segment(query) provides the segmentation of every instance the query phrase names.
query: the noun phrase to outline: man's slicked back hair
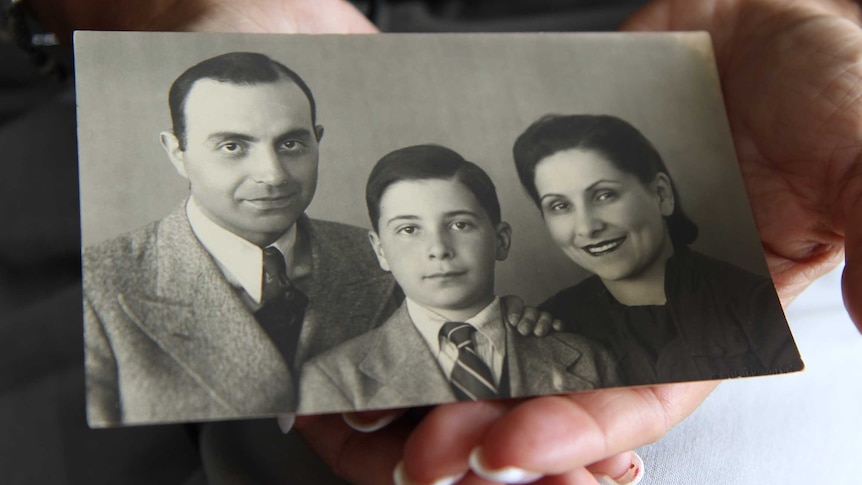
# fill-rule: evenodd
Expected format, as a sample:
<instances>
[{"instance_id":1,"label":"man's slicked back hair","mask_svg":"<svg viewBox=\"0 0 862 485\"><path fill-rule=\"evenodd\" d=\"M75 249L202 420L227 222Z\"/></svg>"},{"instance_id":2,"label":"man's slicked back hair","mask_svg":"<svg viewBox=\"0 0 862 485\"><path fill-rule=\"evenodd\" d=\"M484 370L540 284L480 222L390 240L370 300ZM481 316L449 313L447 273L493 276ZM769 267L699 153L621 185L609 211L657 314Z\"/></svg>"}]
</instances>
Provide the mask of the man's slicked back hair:
<instances>
[{"instance_id":1,"label":"man's slicked back hair","mask_svg":"<svg viewBox=\"0 0 862 485\"><path fill-rule=\"evenodd\" d=\"M174 135L178 138L181 151L185 149L186 141L186 119L184 110L187 97L193 86L199 80L206 79L238 85L250 85L270 83L286 80L296 84L306 96L309 102L312 125L316 125L316 105L312 92L306 83L296 72L263 54L248 52L230 52L207 59L189 68L174 81L169 92L169 105Z\"/></svg>"},{"instance_id":2,"label":"man's slicked back hair","mask_svg":"<svg viewBox=\"0 0 862 485\"><path fill-rule=\"evenodd\" d=\"M475 197L495 226L501 222L501 209L494 184L486 172L451 149L442 146L429 144L412 146L393 151L379 160L370 173L366 187L366 203L373 230L378 231L380 212L380 202L385 191L392 184L407 180L452 180L462 183Z\"/></svg>"}]
</instances>

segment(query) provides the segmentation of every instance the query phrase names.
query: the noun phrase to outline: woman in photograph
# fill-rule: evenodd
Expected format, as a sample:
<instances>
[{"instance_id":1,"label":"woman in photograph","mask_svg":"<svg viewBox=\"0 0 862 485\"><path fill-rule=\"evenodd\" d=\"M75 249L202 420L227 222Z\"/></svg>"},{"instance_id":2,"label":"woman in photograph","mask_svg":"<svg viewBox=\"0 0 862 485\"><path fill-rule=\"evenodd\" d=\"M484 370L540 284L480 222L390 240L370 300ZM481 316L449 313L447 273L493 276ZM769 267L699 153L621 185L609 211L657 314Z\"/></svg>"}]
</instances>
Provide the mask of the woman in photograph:
<instances>
[{"instance_id":1,"label":"woman in photograph","mask_svg":"<svg viewBox=\"0 0 862 485\"><path fill-rule=\"evenodd\" d=\"M789 371L802 366L770 280L692 250L689 246L697 237L698 228L685 214L672 179L659 153L635 127L614 116L574 115L548 115L533 123L516 141L513 152L520 181L539 208L550 237L571 261L594 275L554 295L541 306L567 324L567 329L597 339L614 352L628 384L634 384L723 378Z\"/></svg>"}]
</instances>

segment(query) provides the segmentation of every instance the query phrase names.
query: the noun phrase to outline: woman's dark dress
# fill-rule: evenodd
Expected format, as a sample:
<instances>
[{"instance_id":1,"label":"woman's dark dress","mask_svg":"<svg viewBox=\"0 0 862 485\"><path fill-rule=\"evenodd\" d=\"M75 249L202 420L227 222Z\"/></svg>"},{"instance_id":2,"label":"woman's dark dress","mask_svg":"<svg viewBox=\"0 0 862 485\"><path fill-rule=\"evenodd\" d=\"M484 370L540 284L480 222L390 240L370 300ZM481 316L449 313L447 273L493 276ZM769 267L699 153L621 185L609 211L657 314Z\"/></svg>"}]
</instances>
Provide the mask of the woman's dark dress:
<instances>
[{"instance_id":1,"label":"woman's dark dress","mask_svg":"<svg viewBox=\"0 0 862 485\"><path fill-rule=\"evenodd\" d=\"M574 286L563 290L540 306L566 323L566 330L585 335L605 344L616 356L625 381L628 385L664 382L714 379L785 372L802 369L802 363L770 280L685 248L677 253L667 261L665 284L667 300L666 305L627 306L617 302L596 275Z\"/></svg>"}]
</instances>

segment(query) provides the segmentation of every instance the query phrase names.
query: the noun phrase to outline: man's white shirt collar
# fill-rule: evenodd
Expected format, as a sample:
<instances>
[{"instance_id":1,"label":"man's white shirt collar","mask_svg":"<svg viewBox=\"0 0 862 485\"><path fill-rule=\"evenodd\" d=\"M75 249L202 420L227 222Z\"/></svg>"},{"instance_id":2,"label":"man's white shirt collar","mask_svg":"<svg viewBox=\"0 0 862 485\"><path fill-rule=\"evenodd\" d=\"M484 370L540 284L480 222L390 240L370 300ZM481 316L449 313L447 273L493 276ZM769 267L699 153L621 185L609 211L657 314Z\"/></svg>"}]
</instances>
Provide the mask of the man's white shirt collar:
<instances>
[{"instance_id":1,"label":"man's white shirt collar","mask_svg":"<svg viewBox=\"0 0 862 485\"><path fill-rule=\"evenodd\" d=\"M243 289L256 304L260 304L262 294L263 252L260 247L225 229L214 222L200 209L194 198L190 197L186 206L186 212L193 232L204 247L214 259L230 283ZM295 224L271 245L280 250L285 257L292 254L296 237L296 226Z\"/></svg>"}]
</instances>

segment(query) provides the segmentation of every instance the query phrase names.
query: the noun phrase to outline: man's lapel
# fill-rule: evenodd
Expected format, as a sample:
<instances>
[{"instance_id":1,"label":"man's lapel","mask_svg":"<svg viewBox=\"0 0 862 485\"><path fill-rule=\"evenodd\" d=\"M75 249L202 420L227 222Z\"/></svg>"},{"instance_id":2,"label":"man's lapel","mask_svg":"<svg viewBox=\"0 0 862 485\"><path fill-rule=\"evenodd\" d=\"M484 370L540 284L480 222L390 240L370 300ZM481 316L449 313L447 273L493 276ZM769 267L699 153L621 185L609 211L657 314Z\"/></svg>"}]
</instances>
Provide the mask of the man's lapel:
<instances>
[{"instance_id":1,"label":"man's lapel","mask_svg":"<svg viewBox=\"0 0 862 485\"><path fill-rule=\"evenodd\" d=\"M545 337L522 336L511 326L507 325L507 360L509 373L511 396L516 397L540 394L550 394L576 390L593 389L593 384L575 373L577 365L583 354L580 350L559 340L553 335Z\"/></svg>"},{"instance_id":2,"label":"man's lapel","mask_svg":"<svg viewBox=\"0 0 862 485\"><path fill-rule=\"evenodd\" d=\"M379 269L369 246L365 240L345 240L345 233L334 230L335 224L311 220L304 216L298 222L301 234L308 238L312 253L313 271L308 280L306 290L310 302L301 334L298 353L298 364L339 344L364 333L382 323L394 310L396 286L391 276Z\"/></svg>"},{"instance_id":3,"label":"man's lapel","mask_svg":"<svg viewBox=\"0 0 862 485\"><path fill-rule=\"evenodd\" d=\"M378 339L373 344L365 359L358 364L359 371L380 384L379 391L373 396L368 396L368 407L386 407L435 403L453 401L455 397L448 382L426 343L413 324L408 314L406 304L402 304L395 313L378 331Z\"/></svg>"},{"instance_id":4,"label":"man's lapel","mask_svg":"<svg viewBox=\"0 0 862 485\"><path fill-rule=\"evenodd\" d=\"M292 406L295 393L294 382L278 351L192 232L183 207L165 218L158 226L158 271L156 295L145 295L129 292L120 296L123 307L130 318L203 387L209 391L213 399L238 412L251 413Z\"/></svg>"}]
</instances>

